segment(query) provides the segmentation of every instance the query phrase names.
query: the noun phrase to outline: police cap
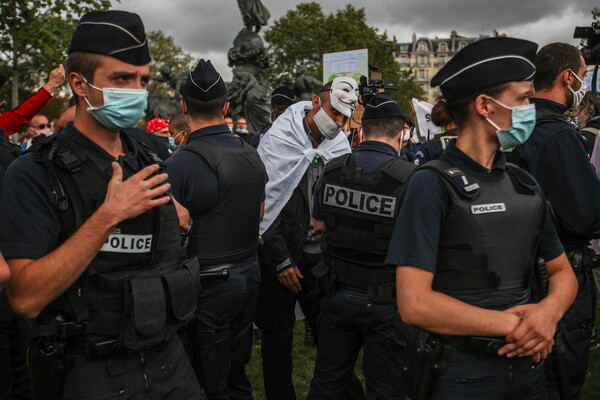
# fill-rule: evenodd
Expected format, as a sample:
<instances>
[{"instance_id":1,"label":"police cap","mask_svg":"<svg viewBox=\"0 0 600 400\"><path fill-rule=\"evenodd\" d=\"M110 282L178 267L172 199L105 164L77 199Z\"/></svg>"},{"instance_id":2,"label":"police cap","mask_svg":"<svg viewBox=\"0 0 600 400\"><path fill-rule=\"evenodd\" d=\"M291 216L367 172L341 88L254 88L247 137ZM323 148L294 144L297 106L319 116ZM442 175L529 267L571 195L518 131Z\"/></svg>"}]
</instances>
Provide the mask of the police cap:
<instances>
[{"instance_id":1,"label":"police cap","mask_svg":"<svg viewBox=\"0 0 600 400\"><path fill-rule=\"evenodd\" d=\"M408 119L396 101L389 95L385 93L376 93L369 101L365 108L362 118L364 120L386 118L402 118L407 121Z\"/></svg>"},{"instance_id":2,"label":"police cap","mask_svg":"<svg viewBox=\"0 0 600 400\"><path fill-rule=\"evenodd\" d=\"M67 53L78 52L85 52L106 55L110 56L130 64L139 66L148 64L151 59L148 48L143 22L137 14L123 11L112 10L110 11L95 11L84 14L81 18L73 34L69 48Z\"/></svg>"},{"instance_id":3,"label":"police cap","mask_svg":"<svg viewBox=\"0 0 600 400\"><path fill-rule=\"evenodd\" d=\"M292 105L295 101L295 96L293 91L286 87L279 87L272 91L271 100L271 104L274 105L288 106Z\"/></svg>"},{"instance_id":4,"label":"police cap","mask_svg":"<svg viewBox=\"0 0 600 400\"><path fill-rule=\"evenodd\" d=\"M495 85L510 82L531 80L535 72L534 61L538 44L526 40L504 37L495 37L478 40L459 51L433 78L431 82L432 87L440 86L444 98L451 101L461 99Z\"/></svg>"},{"instance_id":5,"label":"police cap","mask_svg":"<svg viewBox=\"0 0 600 400\"><path fill-rule=\"evenodd\" d=\"M213 66L210 60L206 61L201 59L193 71L191 71L185 84L182 91L184 96L192 98L204 102L216 99L227 95L227 88L221 76Z\"/></svg>"}]
</instances>

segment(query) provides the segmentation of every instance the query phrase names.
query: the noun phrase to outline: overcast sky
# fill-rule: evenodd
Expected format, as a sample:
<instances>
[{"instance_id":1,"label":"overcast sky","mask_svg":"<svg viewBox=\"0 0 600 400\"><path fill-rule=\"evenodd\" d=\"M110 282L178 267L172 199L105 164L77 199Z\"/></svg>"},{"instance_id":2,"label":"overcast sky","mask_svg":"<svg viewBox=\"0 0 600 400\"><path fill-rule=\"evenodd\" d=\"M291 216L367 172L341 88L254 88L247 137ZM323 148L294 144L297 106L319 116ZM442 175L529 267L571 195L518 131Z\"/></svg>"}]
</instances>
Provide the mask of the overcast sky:
<instances>
[{"instance_id":1,"label":"overcast sky","mask_svg":"<svg viewBox=\"0 0 600 400\"><path fill-rule=\"evenodd\" d=\"M532 40L542 46L555 40L578 45L579 39L572 39L574 26L589 26L592 21L591 9L598 5L598 0L383 0L325 0L320 2L324 11L330 13L350 3L359 8L365 8L368 24L388 33L389 37L395 36L399 42L410 42L413 31L418 36L447 37L453 29L463 36L477 36L482 33L489 34L495 29L509 36ZM226 80L230 80L232 75L227 63L227 52L242 26L242 21L236 0L121 0L120 4L113 0L114 8L138 13L144 22L146 30L161 30L174 38L176 44L197 58L210 59ZM302 1L290 0L261 0L272 14L268 26Z\"/></svg>"}]
</instances>

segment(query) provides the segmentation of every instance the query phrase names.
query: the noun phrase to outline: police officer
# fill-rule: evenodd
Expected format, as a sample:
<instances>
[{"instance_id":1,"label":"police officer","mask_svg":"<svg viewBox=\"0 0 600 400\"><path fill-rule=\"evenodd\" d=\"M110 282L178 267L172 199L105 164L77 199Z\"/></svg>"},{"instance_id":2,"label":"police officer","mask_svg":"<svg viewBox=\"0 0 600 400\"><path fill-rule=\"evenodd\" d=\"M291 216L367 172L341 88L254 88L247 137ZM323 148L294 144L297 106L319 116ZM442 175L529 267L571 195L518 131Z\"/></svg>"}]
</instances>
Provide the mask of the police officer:
<instances>
[{"instance_id":1,"label":"police officer","mask_svg":"<svg viewBox=\"0 0 600 400\"><path fill-rule=\"evenodd\" d=\"M293 91L284 86L274 89L271 95L271 115L270 113L271 122L265 126L259 131L252 136L250 143L254 148L257 148L263 136L271 127L273 122L291 105L295 103L295 96Z\"/></svg>"},{"instance_id":2,"label":"police officer","mask_svg":"<svg viewBox=\"0 0 600 400\"><path fill-rule=\"evenodd\" d=\"M313 214L315 229L324 230L324 255L330 275L329 279L324 278L332 288L321 301L319 324L317 360L309 394L309 399L342 399L346 388L350 383L358 353L363 347L363 363L368 399L402 399L401 389L402 349L405 343L395 326L397 312L394 292L395 276L393 267L384 264L390 237L393 229L397 201L404 184L416 165L398 158L402 144L406 117L398 105L388 94L380 93L374 95L367 105L362 118L364 141L359 144L354 154L339 157L328 163L316 187Z\"/></svg>"},{"instance_id":3,"label":"police officer","mask_svg":"<svg viewBox=\"0 0 600 400\"><path fill-rule=\"evenodd\" d=\"M535 63L537 71L533 81L536 91L534 102L538 115L538 119L532 135L526 143L514 150L518 164L532 174L540 184L556 216L557 231L577 277L579 285L577 298L563 320L567 343L567 354L572 398L579 398L587 372L587 365L593 321L593 309L594 303L589 276L589 266L586 262L590 252L588 245L589 239L600 237L600 182L588 158L580 133L567 119L564 114L579 105L586 92L585 76L586 65L579 49L566 43L552 43L543 47L536 56ZM550 398L557 398L557 383L552 368L547 368Z\"/></svg>"},{"instance_id":4,"label":"police officer","mask_svg":"<svg viewBox=\"0 0 600 400\"><path fill-rule=\"evenodd\" d=\"M410 349L423 349L422 356L433 356L429 365L440 377L432 386L435 399L545 399L543 365L533 369L531 364L546 358L552 347L556 325L575 297L576 280L558 238L541 191L533 178L517 167L506 163L501 149L513 147L528 138L535 121L535 110L529 102L530 85L529 81L535 72L533 61L537 45L528 41L510 38L491 38L480 40L464 48L436 74L431 84L440 86L447 108L458 128L458 138L447 147L440 159L429 162L411 177L403 194L386 262L395 265L398 308L403 321L430 333L425 346L416 341ZM548 296L536 304L532 304L529 287L536 250L546 262L549 284ZM425 365L423 358L415 357Z\"/></svg>"},{"instance_id":5,"label":"police officer","mask_svg":"<svg viewBox=\"0 0 600 400\"><path fill-rule=\"evenodd\" d=\"M189 329L195 371L209 399L252 399L251 385L245 374L245 366L250 361L252 341L252 319L260 282L256 253L258 245L258 229L261 217L266 175L264 167L255 149L231 133L224 121L229 106L225 82L209 61L201 60L190 74L183 88L182 109L188 120L190 132L186 146L170 158L167 162L173 196L189 209L193 222L188 248L189 255L197 258L204 273L228 270L229 278L226 282L213 281L203 283L203 289L198 299L197 311Z\"/></svg>"},{"instance_id":6,"label":"police officer","mask_svg":"<svg viewBox=\"0 0 600 400\"><path fill-rule=\"evenodd\" d=\"M7 289L8 297L16 313L28 318L29 356L34 399L92 399L118 397L126 399L204 398L176 332L193 314L198 287L198 266L191 261L182 262L185 251L181 244L180 228L189 225L182 209L180 221L171 197L165 195L169 186L151 154L120 130L134 126L143 115L146 104L150 57L142 20L135 14L119 11L85 13L72 36L67 63L69 82L77 101L75 120L59 134L40 139L33 150L13 162L7 171L0 200L0 248L7 260L13 277Z\"/></svg>"}]
</instances>

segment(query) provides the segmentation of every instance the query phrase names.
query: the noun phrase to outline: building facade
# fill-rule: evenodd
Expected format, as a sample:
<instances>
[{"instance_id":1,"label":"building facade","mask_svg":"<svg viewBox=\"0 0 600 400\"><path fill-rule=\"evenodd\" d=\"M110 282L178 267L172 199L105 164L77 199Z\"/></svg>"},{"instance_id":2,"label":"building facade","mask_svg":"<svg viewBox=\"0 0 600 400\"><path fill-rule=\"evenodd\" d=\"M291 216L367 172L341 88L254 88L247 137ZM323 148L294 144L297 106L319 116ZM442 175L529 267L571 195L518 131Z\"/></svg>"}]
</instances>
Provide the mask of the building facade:
<instances>
[{"instance_id":1,"label":"building facade","mask_svg":"<svg viewBox=\"0 0 600 400\"><path fill-rule=\"evenodd\" d=\"M444 65L462 48L475 41L482 38L489 37L489 35L481 35L477 38L473 37L465 37L458 35L456 31L452 31L449 38L432 38L423 37L417 38L416 34L413 34L411 42L400 43L396 43L397 49L394 56L400 65L400 69L404 71L412 70L415 76L416 83L420 86L424 94L424 99L432 104L440 94L439 88L430 88L430 82L433 77L440 69ZM506 36L494 30L493 37Z\"/></svg>"}]
</instances>

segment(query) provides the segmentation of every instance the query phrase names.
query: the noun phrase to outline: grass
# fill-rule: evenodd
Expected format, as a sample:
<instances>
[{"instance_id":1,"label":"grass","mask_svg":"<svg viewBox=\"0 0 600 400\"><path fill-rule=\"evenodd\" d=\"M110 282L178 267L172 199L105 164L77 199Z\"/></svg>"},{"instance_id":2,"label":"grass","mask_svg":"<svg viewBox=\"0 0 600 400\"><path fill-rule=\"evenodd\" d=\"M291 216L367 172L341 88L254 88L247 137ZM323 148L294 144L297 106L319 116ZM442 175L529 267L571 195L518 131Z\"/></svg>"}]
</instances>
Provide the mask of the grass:
<instances>
[{"instance_id":1,"label":"grass","mask_svg":"<svg viewBox=\"0 0 600 400\"><path fill-rule=\"evenodd\" d=\"M293 383L296 391L297 399L302 400L307 396L311 377L312 379L314 363L316 359L316 348L304 346L304 321L297 321L294 330L294 337L293 358L294 362ZM580 400L600 400L600 348L591 351L588 372L588 376ZM252 383L254 399L259 400L265 399L264 390L261 361L260 344L255 342L252 355L252 359L247 368L248 376ZM357 375L362 379L362 374L360 368L360 358L356 370ZM597 316L597 326L600 327L600 318Z\"/></svg>"}]
</instances>

